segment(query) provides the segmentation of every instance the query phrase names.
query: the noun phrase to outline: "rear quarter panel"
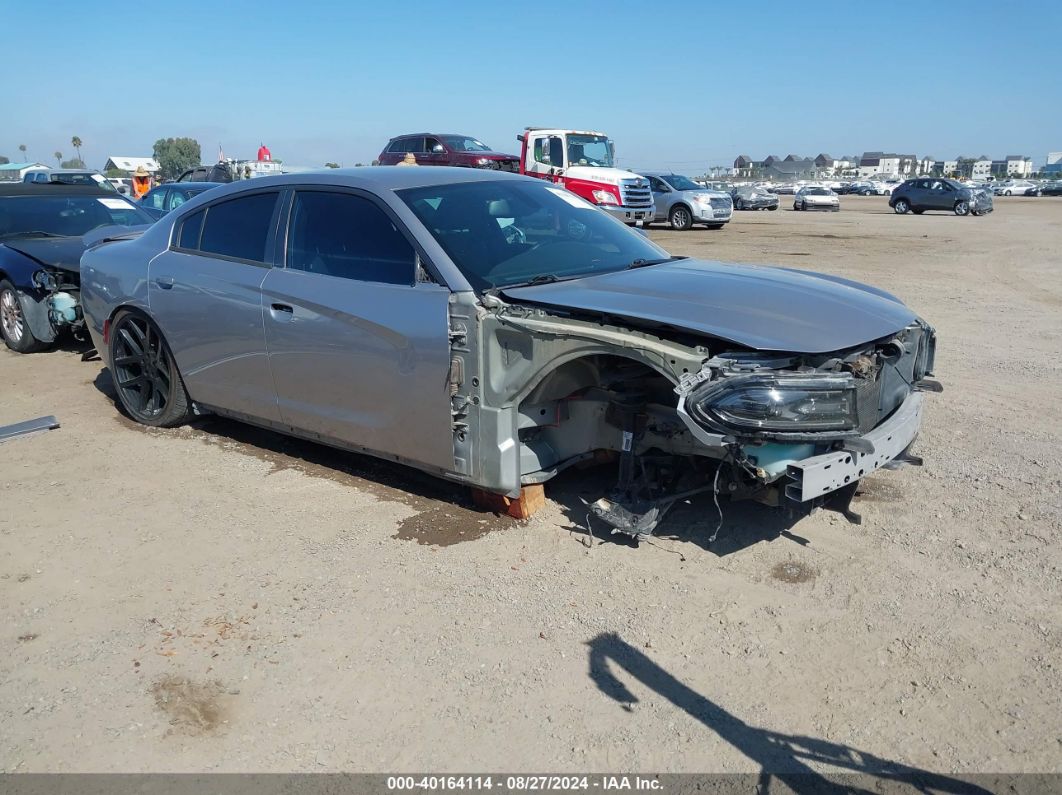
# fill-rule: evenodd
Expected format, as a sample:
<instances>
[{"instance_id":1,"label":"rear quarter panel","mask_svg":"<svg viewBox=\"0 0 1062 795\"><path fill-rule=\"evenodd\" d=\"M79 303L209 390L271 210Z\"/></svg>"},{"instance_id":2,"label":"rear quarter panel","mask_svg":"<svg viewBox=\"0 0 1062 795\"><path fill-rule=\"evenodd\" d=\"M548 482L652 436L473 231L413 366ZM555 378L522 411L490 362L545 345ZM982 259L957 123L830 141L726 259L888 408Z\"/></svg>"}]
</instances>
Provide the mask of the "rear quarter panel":
<instances>
[{"instance_id":1,"label":"rear quarter panel","mask_svg":"<svg viewBox=\"0 0 1062 795\"><path fill-rule=\"evenodd\" d=\"M103 325L120 307L130 306L149 313L147 283L148 264L157 251L157 244L142 237L133 240L104 243L86 251L81 260L81 301L86 324L94 343L102 358L109 363L102 337Z\"/></svg>"}]
</instances>

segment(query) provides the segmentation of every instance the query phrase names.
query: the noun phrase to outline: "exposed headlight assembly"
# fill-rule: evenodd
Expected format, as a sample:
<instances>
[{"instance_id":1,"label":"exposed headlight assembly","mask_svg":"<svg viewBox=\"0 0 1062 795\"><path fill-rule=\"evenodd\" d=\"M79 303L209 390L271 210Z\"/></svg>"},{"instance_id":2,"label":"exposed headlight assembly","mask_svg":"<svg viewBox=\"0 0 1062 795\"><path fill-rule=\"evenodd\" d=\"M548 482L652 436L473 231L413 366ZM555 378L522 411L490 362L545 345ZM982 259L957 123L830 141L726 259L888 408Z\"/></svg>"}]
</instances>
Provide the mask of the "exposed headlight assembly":
<instances>
[{"instance_id":1,"label":"exposed headlight assembly","mask_svg":"<svg viewBox=\"0 0 1062 795\"><path fill-rule=\"evenodd\" d=\"M795 432L849 431L858 428L857 394L855 382L849 374L789 374L772 373L735 376L705 383L693 389L686 402L689 413L698 422L710 428L733 431L778 433Z\"/></svg>"}]
</instances>

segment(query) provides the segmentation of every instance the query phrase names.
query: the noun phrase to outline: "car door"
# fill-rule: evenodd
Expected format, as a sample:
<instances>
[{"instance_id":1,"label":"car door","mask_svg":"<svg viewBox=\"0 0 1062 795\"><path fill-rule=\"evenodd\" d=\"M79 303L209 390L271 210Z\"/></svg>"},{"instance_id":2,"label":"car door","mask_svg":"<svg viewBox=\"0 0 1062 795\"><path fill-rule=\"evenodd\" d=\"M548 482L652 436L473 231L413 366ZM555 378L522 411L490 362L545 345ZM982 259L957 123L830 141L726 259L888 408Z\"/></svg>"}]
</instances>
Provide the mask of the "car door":
<instances>
[{"instance_id":1,"label":"car door","mask_svg":"<svg viewBox=\"0 0 1062 795\"><path fill-rule=\"evenodd\" d=\"M263 287L267 347L283 421L294 428L331 440L449 470L455 466L449 384L448 288L417 279L417 251L395 217L374 197L363 192L305 186L294 191L287 214L281 254L285 267L268 271Z\"/></svg>"},{"instance_id":2,"label":"car door","mask_svg":"<svg viewBox=\"0 0 1062 795\"><path fill-rule=\"evenodd\" d=\"M425 165L449 165L451 161L451 157L446 148L440 140L434 137L425 137L425 149L422 160L418 155L418 161Z\"/></svg>"},{"instance_id":3,"label":"car door","mask_svg":"<svg viewBox=\"0 0 1062 795\"><path fill-rule=\"evenodd\" d=\"M265 345L261 285L270 268L277 218L279 190L243 192L177 219L170 248L150 261L148 277L149 310L169 343L191 398L201 404L257 419L279 422L280 414Z\"/></svg>"},{"instance_id":4,"label":"car door","mask_svg":"<svg viewBox=\"0 0 1062 795\"><path fill-rule=\"evenodd\" d=\"M660 177L650 176L649 181L655 208L654 221L666 221L670 207L671 201L671 189Z\"/></svg>"},{"instance_id":5,"label":"car door","mask_svg":"<svg viewBox=\"0 0 1062 795\"><path fill-rule=\"evenodd\" d=\"M949 198L950 186L941 179L934 179L929 181L929 189L926 191L927 197L926 205L928 209L939 210L951 210L951 204Z\"/></svg>"},{"instance_id":6,"label":"car door","mask_svg":"<svg viewBox=\"0 0 1062 795\"><path fill-rule=\"evenodd\" d=\"M160 186L149 192L139 203L140 207L146 211L151 217L157 220L166 214L167 195L171 192L169 187L165 186Z\"/></svg>"}]
</instances>

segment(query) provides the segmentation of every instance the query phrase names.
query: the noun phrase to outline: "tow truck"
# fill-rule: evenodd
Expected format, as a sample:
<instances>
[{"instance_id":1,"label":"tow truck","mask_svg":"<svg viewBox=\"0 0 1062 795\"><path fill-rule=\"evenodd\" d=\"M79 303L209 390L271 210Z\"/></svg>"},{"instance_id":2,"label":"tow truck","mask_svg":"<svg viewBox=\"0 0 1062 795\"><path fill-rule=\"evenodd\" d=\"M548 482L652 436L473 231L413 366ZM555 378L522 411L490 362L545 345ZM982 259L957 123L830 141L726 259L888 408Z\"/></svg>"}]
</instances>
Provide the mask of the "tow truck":
<instances>
[{"instance_id":1,"label":"tow truck","mask_svg":"<svg viewBox=\"0 0 1062 795\"><path fill-rule=\"evenodd\" d=\"M614 167L614 145L607 135L602 132L532 127L528 127L517 138L521 143L520 173L553 182L603 209L629 225L652 220L655 212L649 180L631 172Z\"/></svg>"}]
</instances>

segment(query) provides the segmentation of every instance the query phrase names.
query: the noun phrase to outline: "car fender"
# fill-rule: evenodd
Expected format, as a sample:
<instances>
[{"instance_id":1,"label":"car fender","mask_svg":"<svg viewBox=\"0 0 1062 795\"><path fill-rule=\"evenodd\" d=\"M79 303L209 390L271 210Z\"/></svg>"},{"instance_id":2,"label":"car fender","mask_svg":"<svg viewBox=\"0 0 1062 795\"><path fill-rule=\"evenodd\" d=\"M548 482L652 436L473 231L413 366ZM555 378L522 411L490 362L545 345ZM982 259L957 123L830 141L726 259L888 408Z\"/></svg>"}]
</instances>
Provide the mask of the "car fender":
<instances>
[{"instance_id":1,"label":"car fender","mask_svg":"<svg viewBox=\"0 0 1062 795\"><path fill-rule=\"evenodd\" d=\"M39 341L47 343L55 340L56 332L49 318L45 292L33 283L32 275L43 268L42 264L29 257L9 249L5 246L0 246L0 278L10 281L18 293L24 317L33 334Z\"/></svg>"}]
</instances>

